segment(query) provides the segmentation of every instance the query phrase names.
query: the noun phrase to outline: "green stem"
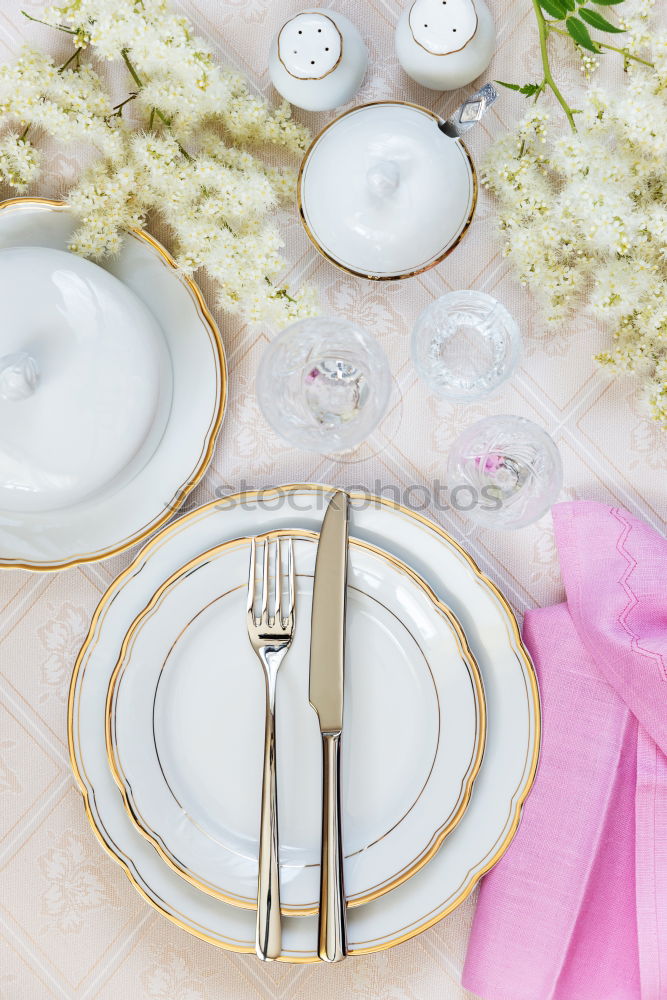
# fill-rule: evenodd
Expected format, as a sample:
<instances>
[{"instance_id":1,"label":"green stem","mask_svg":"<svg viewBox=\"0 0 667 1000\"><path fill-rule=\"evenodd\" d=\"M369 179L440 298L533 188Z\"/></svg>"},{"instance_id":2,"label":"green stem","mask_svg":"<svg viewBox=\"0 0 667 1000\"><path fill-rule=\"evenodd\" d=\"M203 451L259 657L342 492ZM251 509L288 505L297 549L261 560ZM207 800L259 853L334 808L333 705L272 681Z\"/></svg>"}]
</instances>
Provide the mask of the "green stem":
<instances>
[{"instance_id":1,"label":"green stem","mask_svg":"<svg viewBox=\"0 0 667 1000\"><path fill-rule=\"evenodd\" d=\"M276 288L276 287L268 276L265 276L265 280L270 287L275 290L272 293L274 297L283 298L296 305L296 299L290 296L286 288Z\"/></svg>"},{"instance_id":2,"label":"green stem","mask_svg":"<svg viewBox=\"0 0 667 1000\"><path fill-rule=\"evenodd\" d=\"M545 88L547 84L546 78L543 80L535 93L533 103L536 104L538 100ZM526 141L527 140L523 139L519 151L519 159L524 155L526 148Z\"/></svg>"},{"instance_id":3,"label":"green stem","mask_svg":"<svg viewBox=\"0 0 667 1000\"><path fill-rule=\"evenodd\" d=\"M72 35L77 35L79 31L67 27L63 25L55 25L35 17L24 10L21 10L21 14L29 20Z\"/></svg>"},{"instance_id":4,"label":"green stem","mask_svg":"<svg viewBox=\"0 0 667 1000\"><path fill-rule=\"evenodd\" d=\"M576 132L576 127L572 110L567 103L553 77L550 66L548 53L547 40L550 28L546 22L541 9L537 0L532 0L538 24L540 47L542 61L545 81L552 91L556 99L565 113L572 130Z\"/></svg>"},{"instance_id":5,"label":"green stem","mask_svg":"<svg viewBox=\"0 0 667 1000\"><path fill-rule=\"evenodd\" d=\"M127 68L135 83L139 88L143 87L143 82L136 72L136 70L130 60L126 49L124 49L120 52L125 63Z\"/></svg>"},{"instance_id":6,"label":"green stem","mask_svg":"<svg viewBox=\"0 0 667 1000\"><path fill-rule=\"evenodd\" d=\"M28 134L29 133L32 126L32 123L28 123L21 134L18 139L18 141L22 141L26 139Z\"/></svg>"},{"instance_id":7,"label":"green stem","mask_svg":"<svg viewBox=\"0 0 667 1000\"><path fill-rule=\"evenodd\" d=\"M624 56L624 58L629 59L651 68L655 68L654 64L631 53L626 49L620 48L613 45L596 40L596 44L601 48L613 51ZM561 29L549 25L549 30L553 31L558 34L565 37L570 38L569 33Z\"/></svg>"},{"instance_id":8,"label":"green stem","mask_svg":"<svg viewBox=\"0 0 667 1000\"><path fill-rule=\"evenodd\" d=\"M63 72L75 59L77 62L77 67L78 67L80 56L80 49L77 48L73 54L59 67L58 72L59 74Z\"/></svg>"},{"instance_id":9,"label":"green stem","mask_svg":"<svg viewBox=\"0 0 667 1000\"><path fill-rule=\"evenodd\" d=\"M115 106L114 105L113 111L115 116L120 117L122 116L122 110L127 104L136 99L137 95L137 92L132 92L127 98Z\"/></svg>"},{"instance_id":10,"label":"green stem","mask_svg":"<svg viewBox=\"0 0 667 1000\"><path fill-rule=\"evenodd\" d=\"M597 42L599 47L613 51L623 55L624 58L634 61L650 68L655 69L655 64L649 61L634 55L625 49L619 48L610 44L602 42Z\"/></svg>"},{"instance_id":11,"label":"green stem","mask_svg":"<svg viewBox=\"0 0 667 1000\"><path fill-rule=\"evenodd\" d=\"M133 80L139 89L143 88L144 84L137 72L128 55L127 50L123 49L121 53L124 62ZM166 127L170 128L171 124L171 120L164 115L159 108L153 107L151 111L150 122L151 129L156 114ZM192 156L184 148L180 143L177 143L179 150L185 159L192 162Z\"/></svg>"},{"instance_id":12,"label":"green stem","mask_svg":"<svg viewBox=\"0 0 667 1000\"><path fill-rule=\"evenodd\" d=\"M126 50L124 49L121 53L122 57L129 72L138 88L143 88L144 84L142 80L139 76L134 66L130 60ZM171 123L169 119L161 112L159 108L152 108L151 115L155 114L158 116L165 126L169 127Z\"/></svg>"}]
</instances>

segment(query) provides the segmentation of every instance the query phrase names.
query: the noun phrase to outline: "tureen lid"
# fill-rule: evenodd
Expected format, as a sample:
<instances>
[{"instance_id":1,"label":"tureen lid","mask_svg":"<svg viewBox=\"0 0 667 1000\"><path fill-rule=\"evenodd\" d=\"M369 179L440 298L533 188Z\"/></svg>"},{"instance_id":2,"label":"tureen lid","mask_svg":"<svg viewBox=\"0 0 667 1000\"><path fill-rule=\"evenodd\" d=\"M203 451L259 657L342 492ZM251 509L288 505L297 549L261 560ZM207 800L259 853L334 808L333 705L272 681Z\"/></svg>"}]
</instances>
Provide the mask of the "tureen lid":
<instances>
[{"instance_id":1,"label":"tureen lid","mask_svg":"<svg viewBox=\"0 0 667 1000\"><path fill-rule=\"evenodd\" d=\"M380 102L355 108L339 117L316 138L302 164L299 183L300 208L307 231L320 250L331 260L352 273L375 278L403 277L431 267L451 250L470 223L476 199L476 179L470 156L462 143L443 134L438 117L426 109L400 102Z\"/></svg>"},{"instance_id":2,"label":"tureen lid","mask_svg":"<svg viewBox=\"0 0 667 1000\"><path fill-rule=\"evenodd\" d=\"M102 268L63 251L39 247L0 249L0 296L4 305L0 332L0 509L15 511L42 511L71 505L136 472L157 443L161 434L171 393L171 368L161 330L149 310L132 291Z\"/></svg>"}]
</instances>

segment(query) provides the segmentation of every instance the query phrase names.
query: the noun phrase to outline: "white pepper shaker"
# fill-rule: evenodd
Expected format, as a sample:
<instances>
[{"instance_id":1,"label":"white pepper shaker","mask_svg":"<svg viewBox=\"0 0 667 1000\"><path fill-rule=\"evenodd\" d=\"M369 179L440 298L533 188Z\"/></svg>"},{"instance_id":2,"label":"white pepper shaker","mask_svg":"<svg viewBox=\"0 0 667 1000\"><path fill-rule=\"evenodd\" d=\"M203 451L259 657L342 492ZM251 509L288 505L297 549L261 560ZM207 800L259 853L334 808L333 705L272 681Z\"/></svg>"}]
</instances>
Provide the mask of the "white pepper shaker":
<instances>
[{"instance_id":1,"label":"white pepper shaker","mask_svg":"<svg viewBox=\"0 0 667 1000\"><path fill-rule=\"evenodd\" d=\"M332 10L311 9L299 13L284 24L272 42L269 59L269 70L271 81L278 92L293 105L309 111L321 111L336 108L350 101L359 89L367 68L368 56L366 47L357 29L344 15Z\"/></svg>"},{"instance_id":2,"label":"white pepper shaker","mask_svg":"<svg viewBox=\"0 0 667 1000\"><path fill-rule=\"evenodd\" d=\"M495 27L490 11L483 0L413 0L400 17L396 31L395 40L397 56L404 71L417 82L433 90L453 90L467 85L485 71L493 55L495 44Z\"/></svg>"}]
</instances>

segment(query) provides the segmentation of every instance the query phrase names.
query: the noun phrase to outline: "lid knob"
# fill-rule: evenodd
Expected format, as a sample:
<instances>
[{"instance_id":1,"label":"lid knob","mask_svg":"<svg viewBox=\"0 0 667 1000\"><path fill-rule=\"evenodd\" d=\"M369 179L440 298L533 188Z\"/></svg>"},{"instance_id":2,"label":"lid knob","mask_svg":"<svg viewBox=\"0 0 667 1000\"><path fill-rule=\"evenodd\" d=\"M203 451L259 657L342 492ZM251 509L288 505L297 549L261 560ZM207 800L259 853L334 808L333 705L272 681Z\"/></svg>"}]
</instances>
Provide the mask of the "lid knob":
<instances>
[{"instance_id":1,"label":"lid knob","mask_svg":"<svg viewBox=\"0 0 667 1000\"><path fill-rule=\"evenodd\" d=\"M386 199L392 196L397 189L400 183L400 172L397 162L390 160L381 160L368 169L366 177L369 189L376 196L382 199Z\"/></svg>"},{"instance_id":2,"label":"lid knob","mask_svg":"<svg viewBox=\"0 0 667 1000\"><path fill-rule=\"evenodd\" d=\"M35 393L39 380L39 370L36 360L26 352L18 352L6 355L0 359L0 398L7 401L18 401L26 399Z\"/></svg>"}]
</instances>

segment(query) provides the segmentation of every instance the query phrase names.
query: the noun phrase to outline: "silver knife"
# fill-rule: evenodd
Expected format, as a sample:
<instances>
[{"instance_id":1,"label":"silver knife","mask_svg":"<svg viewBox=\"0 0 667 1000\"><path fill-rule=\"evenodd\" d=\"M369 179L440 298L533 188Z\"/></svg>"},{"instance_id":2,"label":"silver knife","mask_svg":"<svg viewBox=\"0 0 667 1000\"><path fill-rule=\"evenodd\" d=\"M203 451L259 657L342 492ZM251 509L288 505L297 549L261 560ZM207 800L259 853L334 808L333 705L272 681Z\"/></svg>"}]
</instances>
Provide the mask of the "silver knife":
<instances>
[{"instance_id":1,"label":"silver knife","mask_svg":"<svg viewBox=\"0 0 667 1000\"><path fill-rule=\"evenodd\" d=\"M322 523L317 553L313 589L310 664L309 701L318 715L323 747L323 792L318 953L322 961L335 962L345 957L347 950L346 919L341 824L340 745L343 722L344 654L348 542L348 518L349 496L338 490L331 498Z\"/></svg>"}]
</instances>

